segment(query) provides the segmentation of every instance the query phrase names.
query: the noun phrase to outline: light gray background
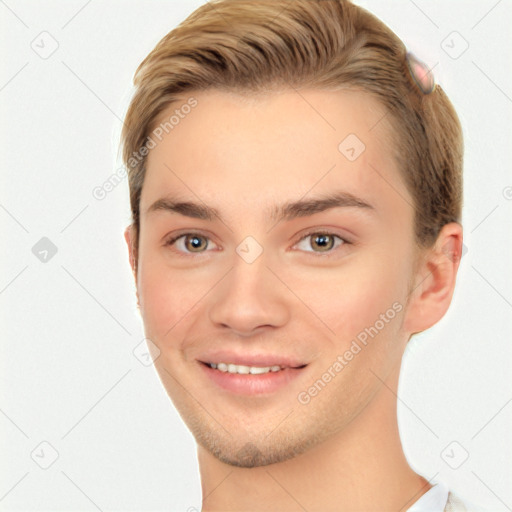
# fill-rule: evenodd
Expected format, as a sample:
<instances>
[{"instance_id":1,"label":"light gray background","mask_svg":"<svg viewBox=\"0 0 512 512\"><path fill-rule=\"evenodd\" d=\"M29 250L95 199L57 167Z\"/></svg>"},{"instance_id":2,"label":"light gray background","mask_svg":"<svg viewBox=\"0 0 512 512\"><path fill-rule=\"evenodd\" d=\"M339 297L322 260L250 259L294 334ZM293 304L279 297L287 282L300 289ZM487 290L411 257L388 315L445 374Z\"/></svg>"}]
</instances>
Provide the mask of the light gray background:
<instances>
[{"instance_id":1,"label":"light gray background","mask_svg":"<svg viewBox=\"0 0 512 512\"><path fill-rule=\"evenodd\" d=\"M2 319L0 420L1 442L0 510L174 510L200 509L200 488L194 441L168 399L152 366L145 367L132 353L144 337L122 230L129 222L128 186L126 178L101 201L92 197L93 188L103 185L121 164L117 154L121 122L131 94L131 80L136 67L158 41L203 2L199 1L55 1L37 2L0 0L2 63L0 74L1 132L0 226L2 231L0 289L0 314ZM468 252L463 257L452 307L441 323L412 341L406 355L399 394L399 421L405 451L413 467L428 479L446 482L456 493L492 511L512 510L512 390L510 386L512 325L511 249L512 177L510 170L512 99L512 70L511 1L369 0L358 2L384 20L433 71L452 101L463 123L466 144L464 234ZM58 248L55 255L42 262L31 249L45 236ZM142 359L143 345L136 352Z\"/></svg>"}]
</instances>

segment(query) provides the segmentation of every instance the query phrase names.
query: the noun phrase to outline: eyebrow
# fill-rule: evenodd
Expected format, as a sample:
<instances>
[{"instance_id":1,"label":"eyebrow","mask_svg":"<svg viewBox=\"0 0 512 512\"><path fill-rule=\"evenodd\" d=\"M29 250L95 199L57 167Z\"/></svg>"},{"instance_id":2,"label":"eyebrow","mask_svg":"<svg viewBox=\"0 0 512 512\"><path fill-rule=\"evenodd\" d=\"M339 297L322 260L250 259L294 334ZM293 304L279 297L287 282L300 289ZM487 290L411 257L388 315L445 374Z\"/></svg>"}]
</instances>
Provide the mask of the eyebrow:
<instances>
[{"instance_id":1,"label":"eyebrow","mask_svg":"<svg viewBox=\"0 0 512 512\"><path fill-rule=\"evenodd\" d=\"M377 211L370 203L350 193L342 191L338 191L329 194L305 200L301 200L285 203L281 205L274 205L267 213L268 217L275 222L279 222L283 220L289 221L296 218L309 216L318 213L334 208L342 207L353 208L358 208L372 212ZM189 201L181 201L166 197L157 200L146 210L146 214L157 211L164 211L196 219L212 221L216 218L224 222L220 213L216 208L210 206Z\"/></svg>"}]
</instances>

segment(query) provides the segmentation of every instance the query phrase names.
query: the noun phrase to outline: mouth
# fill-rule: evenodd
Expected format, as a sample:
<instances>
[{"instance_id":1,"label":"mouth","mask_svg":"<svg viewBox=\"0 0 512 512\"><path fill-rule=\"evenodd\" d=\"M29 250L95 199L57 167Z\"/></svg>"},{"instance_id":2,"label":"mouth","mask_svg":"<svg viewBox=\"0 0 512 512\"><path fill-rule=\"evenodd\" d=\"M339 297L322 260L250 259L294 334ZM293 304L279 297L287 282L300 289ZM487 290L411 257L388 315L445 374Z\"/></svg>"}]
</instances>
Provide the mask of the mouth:
<instances>
[{"instance_id":1,"label":"mouth","mask_svg":"<svg viewBox=\"0 0 512 512\"><path fill-rule=\"evenodd\" d=\"M223 389L234 393L246 395L267 394L275 392L289 384L305 371L307 364L293 366L284 364L272 364L265 366L260 365L238 364L227 362L209 362L199 361L202 370L213 384Z\"/></svg>"},{"instance_id":2,"label":"mouth","mask_svg":"<svg viewBox=\"0 0 512 512\"><path fill-rule=\"evenodd\" d=\"M202 363L208 365L212 368L220 371L226 373L246 375L256 375L265 374L271 372L276 372L284 370L288 368L297 368L299 369L305 367L306 365L296 367L292 367L279 365L265 366L267 367L257 366L238 365L231 363L226 363L223 362L219 363Z\"/></svg>"}]
</instances>

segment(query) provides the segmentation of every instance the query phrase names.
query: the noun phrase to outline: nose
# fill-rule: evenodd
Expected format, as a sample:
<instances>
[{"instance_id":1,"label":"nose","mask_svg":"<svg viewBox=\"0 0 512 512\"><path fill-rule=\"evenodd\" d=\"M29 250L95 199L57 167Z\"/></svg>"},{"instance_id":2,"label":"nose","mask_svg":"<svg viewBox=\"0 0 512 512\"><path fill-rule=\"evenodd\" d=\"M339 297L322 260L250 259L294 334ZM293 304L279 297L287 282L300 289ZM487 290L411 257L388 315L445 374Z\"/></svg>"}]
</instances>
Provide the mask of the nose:
<instances>
[{"instance_id":1,"label":"nose","mask_svg":"<svg viewBox=\"0 0 512 512\"><path fill-rule=\"evenodd\" d=\"M215 288L215 293L210 294L209 320L217 327L230 330L240 336L247 337L264 328L279 327L286 324L290 316L289 305L289 292L265 263L264 257L260 256L256 261L249 263L237 257L230 272L226 276Z\"/></svg>"}]
</instances>

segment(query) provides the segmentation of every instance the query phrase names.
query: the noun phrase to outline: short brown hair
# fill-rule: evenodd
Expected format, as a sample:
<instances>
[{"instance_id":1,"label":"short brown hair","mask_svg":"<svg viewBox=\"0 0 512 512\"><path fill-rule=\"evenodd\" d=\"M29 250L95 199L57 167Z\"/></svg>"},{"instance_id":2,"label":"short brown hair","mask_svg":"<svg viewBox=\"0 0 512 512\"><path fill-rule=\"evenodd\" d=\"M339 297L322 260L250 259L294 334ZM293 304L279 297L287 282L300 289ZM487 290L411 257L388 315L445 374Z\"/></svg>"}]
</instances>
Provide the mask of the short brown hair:
<instances>
[{"instance_id":1,"label":"short brown hair","mask_svg":"<svg viewBox=\"0 0 512 512\"><path fill-rule=\"evenodd\" d=\"M210 0L163 38L139 66L134 77L135 91L127 112L122 133L123 160L128 169L132 221L135 237L134 251L137 255L140 225L139 210L149 136L159 115L184 93L215 88L233 92L254 94L280 89L304 87L328 90L343 87L352 87L373 94L386 109L395 132L393 150L401 174L414 202L416 243L420 247L430 247L444 224L461 221L462 193L463 141L460 122L451 103L438 84L430 94L424 94L411 77L407 66L405 46L398 36L374 15L346 0Z\"/></svg>"}]
</instances>

